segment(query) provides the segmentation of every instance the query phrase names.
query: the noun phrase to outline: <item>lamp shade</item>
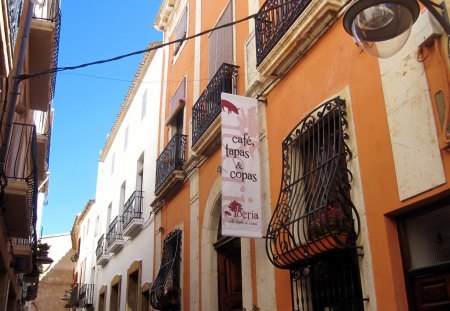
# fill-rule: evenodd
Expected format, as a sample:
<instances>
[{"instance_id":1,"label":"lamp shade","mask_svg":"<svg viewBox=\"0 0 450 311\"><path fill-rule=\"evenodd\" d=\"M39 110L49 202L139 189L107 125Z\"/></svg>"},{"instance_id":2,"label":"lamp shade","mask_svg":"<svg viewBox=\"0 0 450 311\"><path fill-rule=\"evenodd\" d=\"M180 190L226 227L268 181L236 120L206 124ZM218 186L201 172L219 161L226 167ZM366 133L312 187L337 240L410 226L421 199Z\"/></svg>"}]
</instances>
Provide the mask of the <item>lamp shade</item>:
<instances>
[{"instance_id":1,"label":"lamp shade","mask_svg":"<svg viewBox=\"0 0 450 311\"><path fill-rule=\"evenodd\" d=\"M359 0L352 5L347 11L344 16L344 28L349 34L353 36L358 45L371 55L382 58L386 58L391 56L398 52L405 44L409 36L412 25L419 15L419 4L414 0Z\"/></svg>"}]
</instances>

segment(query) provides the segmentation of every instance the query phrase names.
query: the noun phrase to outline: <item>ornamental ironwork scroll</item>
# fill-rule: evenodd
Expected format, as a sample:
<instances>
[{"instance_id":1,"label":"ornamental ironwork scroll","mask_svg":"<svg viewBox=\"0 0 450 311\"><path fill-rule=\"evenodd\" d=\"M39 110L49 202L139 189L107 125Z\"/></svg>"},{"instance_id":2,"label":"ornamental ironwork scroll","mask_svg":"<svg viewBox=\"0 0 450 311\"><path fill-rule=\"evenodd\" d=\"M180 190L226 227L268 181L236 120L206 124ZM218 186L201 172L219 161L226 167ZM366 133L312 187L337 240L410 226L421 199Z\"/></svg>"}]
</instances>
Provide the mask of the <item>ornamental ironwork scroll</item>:
<instances>
[{"instance_id":1,"label":"ornamental ironwork scroll","mask_svg":"<svg viewBox=\"0 0 450 311\"><path fill-rule=\"evenodd\" d=\"M180 271L180 261L181 239L182 231L178 229L173 231L165 238L163 246L163 252L160 269L150 291L150 302L153 308L159 310L172 311L176 311L180 310L181 302Z\"/></svg>"},{"instance_id":2,"label":"ornamental ironwork scroll","mask_svg":"<svg viewBox=\"0 0 450 311\"><path fill-rule=\"evenodd\" d=\"M9 23L11 42L12 51L14 51L15 46L19 29L20 17L22 10L24 0L9 0L8 3L9 19Z\"/></svg>"},{"instance_id":3,"label":"ornamental ironwork scroll","mask_svg":"<svg viewBox=\"0 0 450 311\"><path fill-rule=\"evenodd\" d=\"M349 249L337 253L305 266L290 271L292 296L292 311L341 310L364 311L364 301L360 281L357 256L354 256L354 250Z\"/></svg>"},{"instance_id":4,"label":"ornamental ironwork scroll","mask_svg":"<svg viewBox=\"0 0 450 311\"><path fill-rule=\"evenodd\" d=\"M137 190L136 189L124 205L124 210L122 218L123 222L123 229L127 228L130 223L135 219L142 219L142 207L143 195L143 191Z\"/></svg>"},{"instance_id":5,"label":"ornamental ironwork scroll","mask_svg":"<svg viewBox=\"0 0 450 311\"><path fill-rule=\"evenodd\" d=\"M220 105L222 92L231 94L235 85L235 81L239 67L231 64L223 63L211 80L206 88L194 105L192 109L192 145L194 146L200 138L219 115L221 111L221 107Z\"/></svg>"},{"instance_id":6,"label":"ornamental ironwork scroll","mask_svg":"<svg viewBox=\"0 0 450 311\"><path fill-rule=\"evenodd\" d=\"M280 40L289 30L289 29L305 10L312 1L310 0L267 0L260 9L258 16L255 20L256 51L257 65L261 64L261 63Z\"/></svg>"},{"instance_id":7,"label":"ornamental ironwork scroll","mask_svg":"<svg viewBox=\"0 0 450 311\"><path fill-rule=\"evenodd\" d=\"M322 104L305 117L293 130L282 143L282 157L283 165L281 189L277 205L271 219L267 230L266 249L269 259L276 267L284 269L292 269L306 264L316 257L336 249L353 248L359 231L359 218L355 208L350 198L350 181L351 175L347 168L347 161L352 155L345 142L349 138L345 132L347 125L344 100L337 97Z\"/></svg>"},{"instance_id":8,"label":"ornamental ironwork scroll","mask_svg":"<svg viewBox=\"0 0 450 311\"><path fill-rule=\"evenodd\" d=\"M186 159L186 146L187 136L180 134L175 134L161 153L158 158L156 164L156 170L155 191L159 189L172 173L176 170L182 170Z\"/></svg>"}]
</instances>

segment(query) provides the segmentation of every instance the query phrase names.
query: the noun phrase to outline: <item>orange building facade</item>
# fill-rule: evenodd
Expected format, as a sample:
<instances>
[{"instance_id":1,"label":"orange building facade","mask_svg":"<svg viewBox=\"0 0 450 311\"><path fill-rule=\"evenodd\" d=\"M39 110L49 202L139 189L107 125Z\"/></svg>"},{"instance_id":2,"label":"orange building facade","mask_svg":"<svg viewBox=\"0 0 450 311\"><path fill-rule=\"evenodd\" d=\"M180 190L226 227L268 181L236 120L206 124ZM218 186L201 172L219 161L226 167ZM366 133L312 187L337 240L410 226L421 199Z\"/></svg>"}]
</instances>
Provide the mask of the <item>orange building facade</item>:
<instances>
[{"instance_id":1,"label":"orange building facade","mask_svg":"<svg viewBox=\"0 0 450 311\"><path fill-rule=\"evenodd\" d=\"M364 52L343 29L342 22L347 0L306 1L164 0L154 26L163 32L165 42L177 41L164 48L162 102L155 193L156 199L151 203L155 216L155 277L150 294L152 306L161 310L354 310L425 310L433 305L444 310L450 306L447 295L450 287L450 231L448 224L450 219L449 90L449 68L445 35L433 37L425 42L417 42L413 33L402 50L390 58L378 59ZM258 98L263 237L259 239L225 237L221 233L221 183L220 92ZM217 30L194 36L213 27Z\"/></svg>"}]
</instances>

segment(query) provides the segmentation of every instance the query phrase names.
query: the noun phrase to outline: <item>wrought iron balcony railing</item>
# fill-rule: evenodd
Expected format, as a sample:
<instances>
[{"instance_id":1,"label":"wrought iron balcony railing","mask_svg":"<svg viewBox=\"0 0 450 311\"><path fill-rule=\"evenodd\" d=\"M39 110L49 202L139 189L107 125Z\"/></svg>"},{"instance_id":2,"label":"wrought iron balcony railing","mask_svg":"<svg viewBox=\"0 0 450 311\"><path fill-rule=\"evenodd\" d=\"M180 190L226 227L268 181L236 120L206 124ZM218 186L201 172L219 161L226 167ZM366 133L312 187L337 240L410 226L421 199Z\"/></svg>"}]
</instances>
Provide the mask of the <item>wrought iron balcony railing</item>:
<instances>
[{"instance_id":1,"label":"wrought iron balcony railing","mask_svg":"<svg viewBox=\"0 0 450 311\"><path fill-rule=\"evenodd\" d=\"M78 298L79 300L79 307L84 308L88 308L92 306L94 302L94 284L83 284L80 286Z\"/></svg>"},{"instance_id":2,"label":"wrought iron balcony railing","mask_svg":"<svg viewBox=\"0 0 450 311\"><path fill-rule=\"evenodd\" d=\"M217 72L213 77L208 85L195 104L192 109L192 145L194 145L206 131L220 113L221 109L220 104L222 92L229 93L233 93L234 81L238 71L238 66L224 63L219 68Z\"/></svg>"},{"instance_id":3,"label":"wrought iron balcony railing","mask_svg":"<svg viewBox=\"0 0 450 311\"><path fill-rule=\"evenodd\" d=\"M118 240L122 240L122 217L120 216L116 216L113 220L109 226L109 228L106 239L107 239L107 247L110 247L114 242Z\"/></svg>"},{"instance_id":4,"label":"wrought iron balcony railing","mask_svg":"<svg viewBox=\"0 0 450 311\"><path fill-rule=\"evenodd\" d=\"M258 66L262 62L283 36L311 2L313 0L267 0L260 9L258 16L255 21L256 52L257 64Z\"/></svg>"},{"instance_id":5,"label":"wrought iron balcony railing","mask_svg":"<svg viewBox=\"0 0 450 311\"><path fill-rule=\"evenodd\" d=\"M13 123L11 126L10 143L6 148L6 153L4 169L7 179L26 180L32 179L36 169L36 130L34 125L17 123Z\"/></svg>"},{"instance_id":6,"label":"wrought iron balcony railing","mask_svg":"<svg viewBox=\"0 0 450 311\"><path fill-rule=\"evenodd\" d=\"M12 238L11 240L13 244L13 245L30 246L30 248L33 242L31 237L27 238Z\"/></svg>"},{"instance_id":7,"label":"wrought iron balcony railing","mask_svg":"<svg viewBox=\"0 0 450 311\"><path fill-rule=\"evenodd\" d=\"M98 260L102 255L106 254L105 234L103 234L99 239L97 243L96 252L96 256Z\"/></svg>"},{"instance_id":8,"label":"wrought iron balcony railing","mask_svg":"<svg viewBox=\"0 0 450 311\"><path fill-rule=\"evenodd\" d=\"M36 129L34 125L18 123L13 123L6 132L9 133L10 143L3 147L1 158L5 158L1 173L6 178L6 182L13 181L25 181L28 186L28 199L27 206L30 217L30 227L34 236L34 240L36 240L35 234L36 230L37 195L38 191L37 186L36 147Z\"/></svg>"},{"instance_id":9,"label":"wrought iron balcony railing","mask_svg":"<svg viewBox=\"0 0 450 311\"><path fill-rule=\"evenodd\" d=\"M33 12L33 18L38 19L53 21L55 21L55 20L60 13L60 0L44 0L39 3L35 4Z\"/></svg>"},{"instance_id":10,"label":"wrought iron balcony railing","mask_svg":"<svg viewBox=\"0 0 450 311\"><path fill-rule=\"evenodd\" d=\"M35 122L37 137L42 136L46 137L47 144L45 152L46 152L45 157L45 163L46 167L43 169L48 170L50 151L50 147L51 135L53 120L53 112L51 106L47 112L35 111L34 124Z\"/></svg>"},{"instance_id":11,"label":"wrought iron balcony railing","mask_svg":"<svg viewBox=\"0 0 450 311\"><path fill-rule=\"evenodd\" d=\"M186 160L186 145L187 137L186 135L176 134L170 141L160 155L157 160L156 167L156 176L155 191L157 191L168 177L176 170L181 170Z\"/></svg>"},{"instance_id":12,"label":"wrought iron balcony railing","mask_svg":"<svg viewBox=\"0 0 450 311\"><path fill-rule=\"evenodd\" d=\"M123 228L126 228L130 223L133 219L141 219L142 217L142 207L143 191L139 191L137 190L133 192L133 193L127 201L124 206L124 210L122 220L123 218Z\"/></svg>"},{"instance_id":13,"label":"wrought iron balcony railing","mask_svg":"<svg viewBox=\"0 0 450 311\"><path fill-rule=\"evenodd\" d=\"M8 4L9 25L11 41L11 47L13 51L16 43L18 33L20 16L22 11L23 4L24 0L10 0L7 2Z\"/></svg>"},{"instance_id":14,"label":"wrought iron balcony railing","mask_svg":"<svg viewBox=\"0 0 450 311\"><path fill-rule=\"evenodd\" d=\"M75 308L79 306L79 292L80 288L79 284L74 284L72 288L70 290L69 289L70 295L68 298L68 300L65 306L65 308Z\"/></svg>"},{"instance_id":15,"label":"wrought iron balcony railing","mask_svg":"<svg viewBox=\"0 0 450 311\"><path fill-rule=\"evenodd\" d=\"M59 51L59 41L60 37L61 21L60 0L44 0L39 4L35 4L33 14L33 19L48 21L54 23L53 43L52 56L52 68L58 67L57 66ZM56 81L56 73L53 73L51 76L50 99L53 99L55 91Z\"/></svg>"}]
</instances>

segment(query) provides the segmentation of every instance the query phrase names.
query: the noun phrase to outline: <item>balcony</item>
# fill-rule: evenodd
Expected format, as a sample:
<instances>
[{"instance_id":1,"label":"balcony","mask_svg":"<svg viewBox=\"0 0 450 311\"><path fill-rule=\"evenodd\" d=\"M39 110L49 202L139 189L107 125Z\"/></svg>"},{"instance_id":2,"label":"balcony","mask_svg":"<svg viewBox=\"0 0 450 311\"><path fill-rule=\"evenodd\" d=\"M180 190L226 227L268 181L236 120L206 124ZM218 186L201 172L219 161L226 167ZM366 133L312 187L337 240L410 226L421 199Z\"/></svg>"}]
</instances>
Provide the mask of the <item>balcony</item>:
<instances>
[{"instance_id":1,"label":"balcony","mask_svg":"<svg viewBox=\"0 0 450 311\"><path fill-rule=\"evenodd\" d=\"M78 295L79 307L82 308L89 309L93 307L94 299L94 284L82 284L80 287Z\"/></svg>"},{"instance_id":2,"label":"balcony","mask_svg":"<svg viewBox=\"0 0 450 311\"><path fill-rule=\"evenodd\" d=\"M115 254L119 252L123 247L124 242L122 234L122 217L120 216L116 216L109 226L109 228L106 239L107 241L107 251L110 253Z\"/></svg>"},{"instance_id":3,"label":"balcony","mask_svg":"<svg viewBox=\"0 0 450 311\"><path fill-rule=\"evenodd\" d=\"M136 236L142 229L143 223L144 221L142 215L142 208L143 192L136 190L127 201L124 206L124 210L122 218L123 220L123 236L127 236L132 237Z\"/></svg>"},{"instance_id":4,"label":"balcony","mask_svg":"<svg viewBox=\"0 0 450 311\"><path fill-rule=\"evenodd\" d=\"M263 75L269 77L273 75L279 75L289 68L307 51L323 32L326 27L334 17L346 0L324 0L320 1L304 0L267 0L260 9L259 14L255 21L256 53L256 63L258 67L258 71Z\"/></svg>"},{"instance_id":5,"label":"balcony","mask_svg":"<svg viewBox=\"0 0 450 311\"><path fill-rule=\"evenodd\" d=\"M53 114L53 110L48 112L35 111L35 115L36 137L36 158L37 172L38 180L41 181L45 180L49 166L50 143Z\"/></svg>"},{"instance_id":6,"label":"balcony","mask_svg":"<svg viewBox=\"0 0 450 311\"><path fill-rule=\"evenodd\" d=\"M96 254L97 261L97 265L101 266L105 266L108 263L112 256L106 251L106 245L105 234L103 234L100 238L97 243Z\"/></svg>"},{"instance_id":7,"label":"balcony","mask_svg":"<svg viewBox=\"0 0 450 311\"><path fill-rule=\"evenodd\" d=\"M181 185L184 179L184 174L183 167L186 160L186 145L187 137L186 135L176 134L173 137L160 155L157 160L156 167L155 197L163 197L167 196L174 191L177 187Z\"/></svg>"},{"instance_id":8,"label":"balcony","mask_svg":"<svg viewBox=\"0 0 450 311\"><path fill-rule=\"evenodd\" d=\"M32 228L35 228L37 201L37 179L36 156L36 131L34 125L17 123L13 123L10 128L10 143L6 146L5 155L5 162L3 166L3 173L7 181L5 192L8 199L6 203L5 214L5 221L9 234L13 237L28 239L32 233Z\"/></svg>"},{"instance_id":9,"label":"balcony","mask_svg":"<svg viewBox=\"0 0 450 311\"><path fill-rule=\"evenodd\" d=\"M12 51L14 51L17 40L18 33L19 29L19 23L23 5L24 0L11 0L7 2L9 3L8 4L9 26L11 39L11 47Z\"/></svg>"},{"instance_id":10,"label":"balcony","mask_svg":"<svg viewBox=\"0 0 450 311\"><path fill-rule=\"evenodd\" d=\"M195 104L192 109L192 149L196 154L208 153L220 146L220 138L219 140L221 126L219 117L221 110L220 101L221 103L221 92L232 93L236 82L235 80L238 72L238 66L223 63L217 72L213 77L208 85Z\"/></svg>"},{"instance_id":11,"label":"balcony","mask_svg":"<svg viewBox=\"0 0 450 311\"><path fill-rule=\"evenodd\" d=\"M30 238L25 239L21 238L12 238L12 244L13 258L14 268L17 272L26 273L30 273L32 270L32 239Z\"/></svg>"},{"instance_id":12,"label":"balcony","mask_svg":"<svg viewBox=\"0 0 450 311\"><path fill-rule=\"evenodd\" d=\"M51 68L56 67L58 56L60 25L60 0L45 0L34 6L33 17L29 37L29 73L36 73L43 72ZM53 99L56 79L56 73L47 75L43 75L38 78L29 79L30 109L44 111L48 110L50 101Z\"/></svg>"},{"instance_id":13,"label":"balcony","mask_svg":"<svg viewBox=\"0 0 450 311\"><path fill-rule=\"evenodd\" d=\"M77 308L79 305L79 284L74 284L72 288L65 292L69 294L67 298L66 297L67 302L64 307L65 308Z\"/></svg>"}]
</instances>

